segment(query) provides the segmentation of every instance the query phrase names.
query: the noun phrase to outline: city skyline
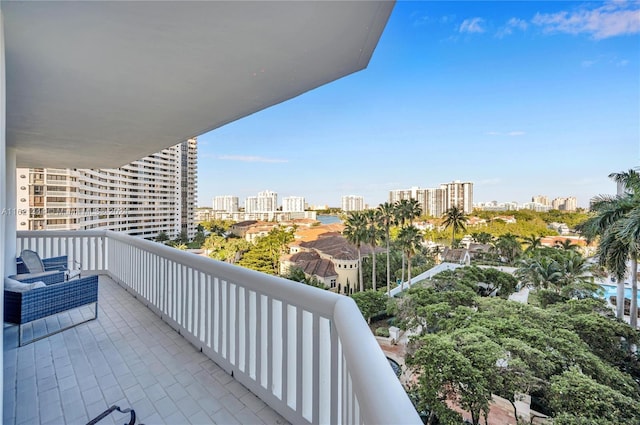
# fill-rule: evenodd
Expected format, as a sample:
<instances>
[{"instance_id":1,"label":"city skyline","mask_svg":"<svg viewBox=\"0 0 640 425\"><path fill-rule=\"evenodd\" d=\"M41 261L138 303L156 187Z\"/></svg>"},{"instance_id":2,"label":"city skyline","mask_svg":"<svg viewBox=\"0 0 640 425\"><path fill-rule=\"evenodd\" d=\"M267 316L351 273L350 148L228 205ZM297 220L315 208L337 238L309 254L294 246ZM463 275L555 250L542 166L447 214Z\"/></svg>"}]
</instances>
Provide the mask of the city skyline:
<instances>
[{"instance_id":1,"label":"city skyline","mask_svg":"<svg viewBox=\"0 0 640 425\"><path fill-rule=\"evenodd\" d=\"M215 194L233 193L242 200L266 186L284 196L304 196L310 205L338 206L342 195L362 195L369 206L387 201L389 190L411 186L430 187L456 179L475 182L473 202L527 202L541 192L550 198L576 196L579 207L587 207L591 196L616 193L616 185L607 174L627 170L638 165L640 134L640 91L638 77L640 73L640 3L639 2L500 2L500 9L483 2L398 2L367 69L200 136L199 206L206 206Z\"/></svg>"}]
</instances>

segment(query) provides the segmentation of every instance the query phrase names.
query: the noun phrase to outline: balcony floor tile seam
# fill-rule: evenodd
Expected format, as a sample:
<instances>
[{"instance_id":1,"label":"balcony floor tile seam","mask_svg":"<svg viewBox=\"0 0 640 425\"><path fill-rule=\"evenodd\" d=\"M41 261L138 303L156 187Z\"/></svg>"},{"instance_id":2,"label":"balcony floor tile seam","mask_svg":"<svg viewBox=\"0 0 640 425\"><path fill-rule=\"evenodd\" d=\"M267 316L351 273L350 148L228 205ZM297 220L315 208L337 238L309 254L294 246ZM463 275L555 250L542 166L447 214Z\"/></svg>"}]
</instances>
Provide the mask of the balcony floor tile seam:
<instances>
[{"instance_id":1,"label":"balcony floor tile seam","mask_svg":"<svg viewBox=\"0 0 640 425\"><path fill-rule=\"evenodd\" d=\"M67 423L85 423L103 411L114 402L122 402L124 407L137 408L155 423L171 423L175 418L183 419L188 423L201 423L205 417L209 424L230 417L230 422L237 421L232 411L241 412L245 420L255 417L275 418L280 416L264 403L259 410L261 401L187 341L167 323L108 277L100 276L99 293L98 320L89 322L20 348L9 348L17 339L17 327L10 332L5 328L5 362L10 363L4 377L13 389L5 392L3 403L12 410L2 419L7 423L42 423L60 421ZM17 403L37 399L37 409L27 409ZM173 411L159 408L167 403L178 407ZM255 399L245 405L241 399L249 396ZM18 383L18 376L27 378ZM167 389L175 385L173 393Z\"/></svg>"}]
</instances>

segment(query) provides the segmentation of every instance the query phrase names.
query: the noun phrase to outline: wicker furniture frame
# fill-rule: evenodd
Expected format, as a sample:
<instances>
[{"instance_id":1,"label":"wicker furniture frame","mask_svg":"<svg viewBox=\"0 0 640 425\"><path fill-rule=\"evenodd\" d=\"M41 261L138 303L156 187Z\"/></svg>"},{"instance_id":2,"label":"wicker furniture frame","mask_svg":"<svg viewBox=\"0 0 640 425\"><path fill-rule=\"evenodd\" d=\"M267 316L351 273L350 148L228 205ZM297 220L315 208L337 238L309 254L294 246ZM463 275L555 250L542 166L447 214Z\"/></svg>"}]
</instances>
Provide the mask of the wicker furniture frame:
<instances>
[{"instance_id":1,"label":"wicker furniture frame","mask_svg":"<svg viewBox=\"0 0 640 425\"><path fill-rule=\"evenodd\" d=\"M63 279L57 283L46 283L46 287L29 290L24 292L4 291L4 321L19 325L19 346L23 346L63 331L80 324L96 319L98 315L98 276L96 275L68 281L64 280L65 273L61 271L58 275ZM30 340L24 344L23 340L23 325L34 321L76 308L91 304L95 304L94 317L73 324ZM31 283L44 280L35 275L21 280L26 283Z\"/></svg>"}]
</instances>

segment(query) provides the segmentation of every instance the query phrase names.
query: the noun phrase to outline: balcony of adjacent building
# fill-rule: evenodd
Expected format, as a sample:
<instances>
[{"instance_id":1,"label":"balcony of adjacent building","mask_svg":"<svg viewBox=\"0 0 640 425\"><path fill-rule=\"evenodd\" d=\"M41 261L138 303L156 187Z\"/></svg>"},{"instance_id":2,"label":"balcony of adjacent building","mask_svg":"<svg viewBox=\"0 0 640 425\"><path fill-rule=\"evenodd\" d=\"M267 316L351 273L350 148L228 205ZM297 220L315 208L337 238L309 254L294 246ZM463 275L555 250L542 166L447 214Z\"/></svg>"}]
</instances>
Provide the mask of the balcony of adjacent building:
<instances>
[{"instance_id":1,"label":"balcony of adjacent building","mask_svg":"<svg viewBox=\"0 0 640 425\"><path fill-rule=\"evenodd\" d=\"M46 256L69 255L69 262L82 264L82 274L99 274L98 318L18 348L16 326L4 326L4 424L86 423L113 405L134 409L141 423L254 424L301 423L420 423L417 414L351 298L216 261L145 240L108 231L18 232L18 250L30 248ZM92 307L83 307L25 325L22 336L27 341L93 315ZM128 416L115 412L103 423L122 423Z\"/></svg>"}]
</instances>

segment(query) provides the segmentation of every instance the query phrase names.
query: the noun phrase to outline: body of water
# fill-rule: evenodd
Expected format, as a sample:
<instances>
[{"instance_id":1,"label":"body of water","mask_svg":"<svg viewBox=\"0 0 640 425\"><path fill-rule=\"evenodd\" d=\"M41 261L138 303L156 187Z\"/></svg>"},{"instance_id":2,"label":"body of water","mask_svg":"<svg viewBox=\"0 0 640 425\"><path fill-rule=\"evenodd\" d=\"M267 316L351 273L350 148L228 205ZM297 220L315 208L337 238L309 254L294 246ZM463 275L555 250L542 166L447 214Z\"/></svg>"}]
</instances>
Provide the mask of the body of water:
<instances>
[{"instance_id":1,"label":"body of water","mask_svg":"<svg viewBox=\"0 0 640 425\"><path fill-rule=\"evenodd\" d=\"M316 219L323 224L327 224L340 223L341 221L339 217L335 215L317 215Z\"/></svg>"},{"instance_id":2,"label":"body of water","mask_svg":"<svg viewBox=\"0 0 640 425\"><path fill-rule=\"evenodd\" d=\"M602 284L600 285L604 290L604 297L608 302L610 298L612 296L617 296L617 287L614 285L610 285ZM625 298L631 299L631 288L625 288ZM640 290L638 296L639 306L640 304Z\"/></svg>"}]
</instances>

